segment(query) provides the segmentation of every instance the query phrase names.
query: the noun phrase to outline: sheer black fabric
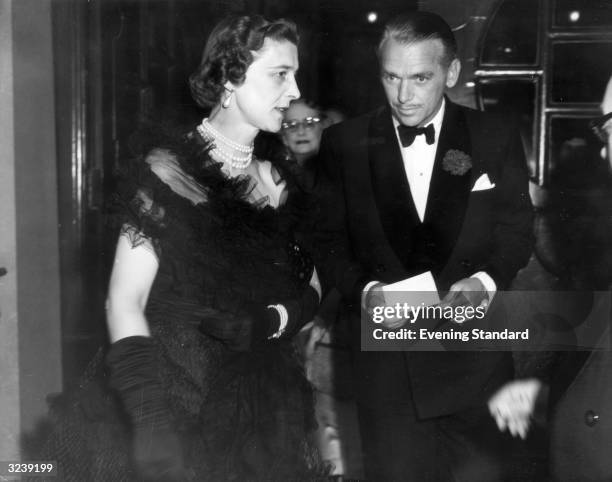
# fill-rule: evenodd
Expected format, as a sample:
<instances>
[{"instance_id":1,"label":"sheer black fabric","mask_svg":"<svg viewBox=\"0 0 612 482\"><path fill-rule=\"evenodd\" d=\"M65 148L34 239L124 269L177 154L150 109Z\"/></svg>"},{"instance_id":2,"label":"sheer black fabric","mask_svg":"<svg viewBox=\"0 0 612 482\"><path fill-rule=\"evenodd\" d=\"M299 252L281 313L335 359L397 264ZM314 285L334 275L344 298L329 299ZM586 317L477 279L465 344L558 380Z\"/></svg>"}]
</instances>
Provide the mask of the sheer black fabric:
<instances>
[{"instance_id":1,"label":"sheer black fabric","mask_svg":"<svg viewBox=\"0 0 612 482\"><path fill-rule=\"evenodd\" d=\"M287 182L289 193L286 203L276 209L252 198L252 181L247 177L229 179L209 156L208 147L196 133L180 136L159 131L141 137L140 150L145 153L125 167L119 192L114 201L119 208L113 219L134 247L142 245L152 248L160 264L145 312L156 347L160 380L168 399L173 427L178 432L190 478L205 481L285 480L314 480L324 472L308 434L314 429L312 392L290 339L264 340L247 310L252 304L263 306L301 297L307 288L314 265L302 247L314 209L307 197L291 182L283 165L272 162ZM53 432L41 457L58 462L62 480L113 481L138 480L130 462L131 427L116 394L109 388L101 353L90 365L78 390L59 396L52 407Z\"/></svg>"}]
</instances>

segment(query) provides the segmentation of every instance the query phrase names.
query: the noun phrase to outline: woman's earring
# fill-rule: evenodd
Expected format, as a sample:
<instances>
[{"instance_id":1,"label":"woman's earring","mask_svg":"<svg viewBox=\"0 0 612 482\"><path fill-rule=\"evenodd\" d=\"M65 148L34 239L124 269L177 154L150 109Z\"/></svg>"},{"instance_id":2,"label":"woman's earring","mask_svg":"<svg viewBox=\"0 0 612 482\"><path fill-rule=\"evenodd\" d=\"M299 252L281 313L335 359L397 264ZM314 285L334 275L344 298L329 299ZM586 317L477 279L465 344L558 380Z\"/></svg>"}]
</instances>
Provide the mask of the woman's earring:
<instances>
[{"instance_id":1,"label":"woman's earring","mask_svg":"<svg viewBox=\"0 0 612 482\"><path fill-rule=\"evenodd\" d=\"M226 96L224 100L221 105L225 109L229 108L231 101L232 96L234 91L228 89L227 92L229 92Z\"/></svg>"}]
</instances>

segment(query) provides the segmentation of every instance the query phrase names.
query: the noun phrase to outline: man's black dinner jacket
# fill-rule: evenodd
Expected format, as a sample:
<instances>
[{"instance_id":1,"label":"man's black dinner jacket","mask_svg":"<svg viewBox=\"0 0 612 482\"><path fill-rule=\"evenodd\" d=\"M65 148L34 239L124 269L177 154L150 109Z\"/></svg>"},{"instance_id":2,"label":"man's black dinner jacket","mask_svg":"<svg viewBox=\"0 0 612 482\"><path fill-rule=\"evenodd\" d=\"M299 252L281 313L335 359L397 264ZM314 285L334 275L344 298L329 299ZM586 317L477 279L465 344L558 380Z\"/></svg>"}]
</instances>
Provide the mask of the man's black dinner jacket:
<instances>
[{"instance_id":1,"label":"man's black dinner jacket","mask_svg":"<svg viewBox=\"0 0 612 482\"><path fill-rule=\"evenodd\" d=\"M375 280L390 284L430 269L442 296L454 282L483 270L492 277L499 291L507 289L518 270L527 263L533 246L533 217L524 152L518 130L498 116L461 107L447 100L432 175L424 220L420 221L413 202L389 108L382 107L370 113L328 128L323 134L319 161L322 171L318 176L318 190L326 204L320 225L322 236L318 258L324 280L338 288L348 302L357 306L364 283ZM419 416L427 418L451 413L481 404L512 375L512 360L509 352L363 352L356 345L357 395L361 403L375 407L379 401L412 397ZM476 180L486 173L493 189L473 191ZM398 377L407 377L409 384L397 383Z\"/></svg>"}]
</instances>

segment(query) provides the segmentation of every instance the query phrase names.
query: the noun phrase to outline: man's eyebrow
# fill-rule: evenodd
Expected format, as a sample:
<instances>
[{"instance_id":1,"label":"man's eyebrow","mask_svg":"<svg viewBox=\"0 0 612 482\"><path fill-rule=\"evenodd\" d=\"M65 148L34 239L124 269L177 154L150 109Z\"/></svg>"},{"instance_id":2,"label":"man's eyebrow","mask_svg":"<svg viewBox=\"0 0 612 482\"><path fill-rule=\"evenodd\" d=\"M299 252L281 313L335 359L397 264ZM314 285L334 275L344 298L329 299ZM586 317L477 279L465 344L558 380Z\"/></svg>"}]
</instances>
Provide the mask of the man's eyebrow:
<instances>
[{"instance_id":1,"label":"man's eyebrow","mask_svg":"<svg viewBox=\"0 0 612 482\"><path fill-rule=\"evenodd\" d=\"M421 72L417 72L411 75L410 74L410 78L423 77L431 77L435 74L434 73L433 71L425 71Z\"/></svg>"},{"instance_id":2,"label":"man's eyebrow","mask_svg":"<svg viewBox=\"0 0 612 482\"><path fill-rule=\"evenodd\" d=\"M382 74L388 74L392 75L399 76L395 71L387 69L383 67L382 66L380 70Z\"/></svg>"},{"instance_id":3,"label":"man's eyebrow","mask_svg":"<svg viewBox=\"0 0 612 482\"><path fill-rule=\"evenodd\" d=\"M427 77L429 78L434 76L435 75L433 71L424 71L420 72L416 72L412 74L409 75L408 78L413 79L419 77ZM398 77L402 77L402 75L392 70L381 68L381 74L390 75L392 75Z\"/></svg>"}]
</instances>

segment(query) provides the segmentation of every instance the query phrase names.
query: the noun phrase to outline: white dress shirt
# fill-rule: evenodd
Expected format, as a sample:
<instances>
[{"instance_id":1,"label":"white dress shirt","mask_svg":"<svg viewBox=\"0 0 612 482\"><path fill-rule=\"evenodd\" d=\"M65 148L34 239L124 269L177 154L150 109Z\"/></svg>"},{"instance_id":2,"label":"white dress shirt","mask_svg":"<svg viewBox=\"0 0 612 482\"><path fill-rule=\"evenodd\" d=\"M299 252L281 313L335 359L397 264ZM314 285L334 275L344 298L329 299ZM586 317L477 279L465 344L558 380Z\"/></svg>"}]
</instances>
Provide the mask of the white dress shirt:
<instances>
[{"instance_id":1,"label":"white dress shirt","mask_svg":"<svg viewBox=\"0 0 612 482\"><path fill-rule=\"evenodd\" d=\"M404 168L407 178L414 203L420 220L424 220L429 190L436 154L445 108L445 101L444 98L441 106L431 122L435 130L435 142L429 146L426 141L425 135L417 135L413 143L407 147L402 146L397 129L400 124L393 116L393 123L397 140L399 145L403 161Z\"/></svg>"}]
</instances>

